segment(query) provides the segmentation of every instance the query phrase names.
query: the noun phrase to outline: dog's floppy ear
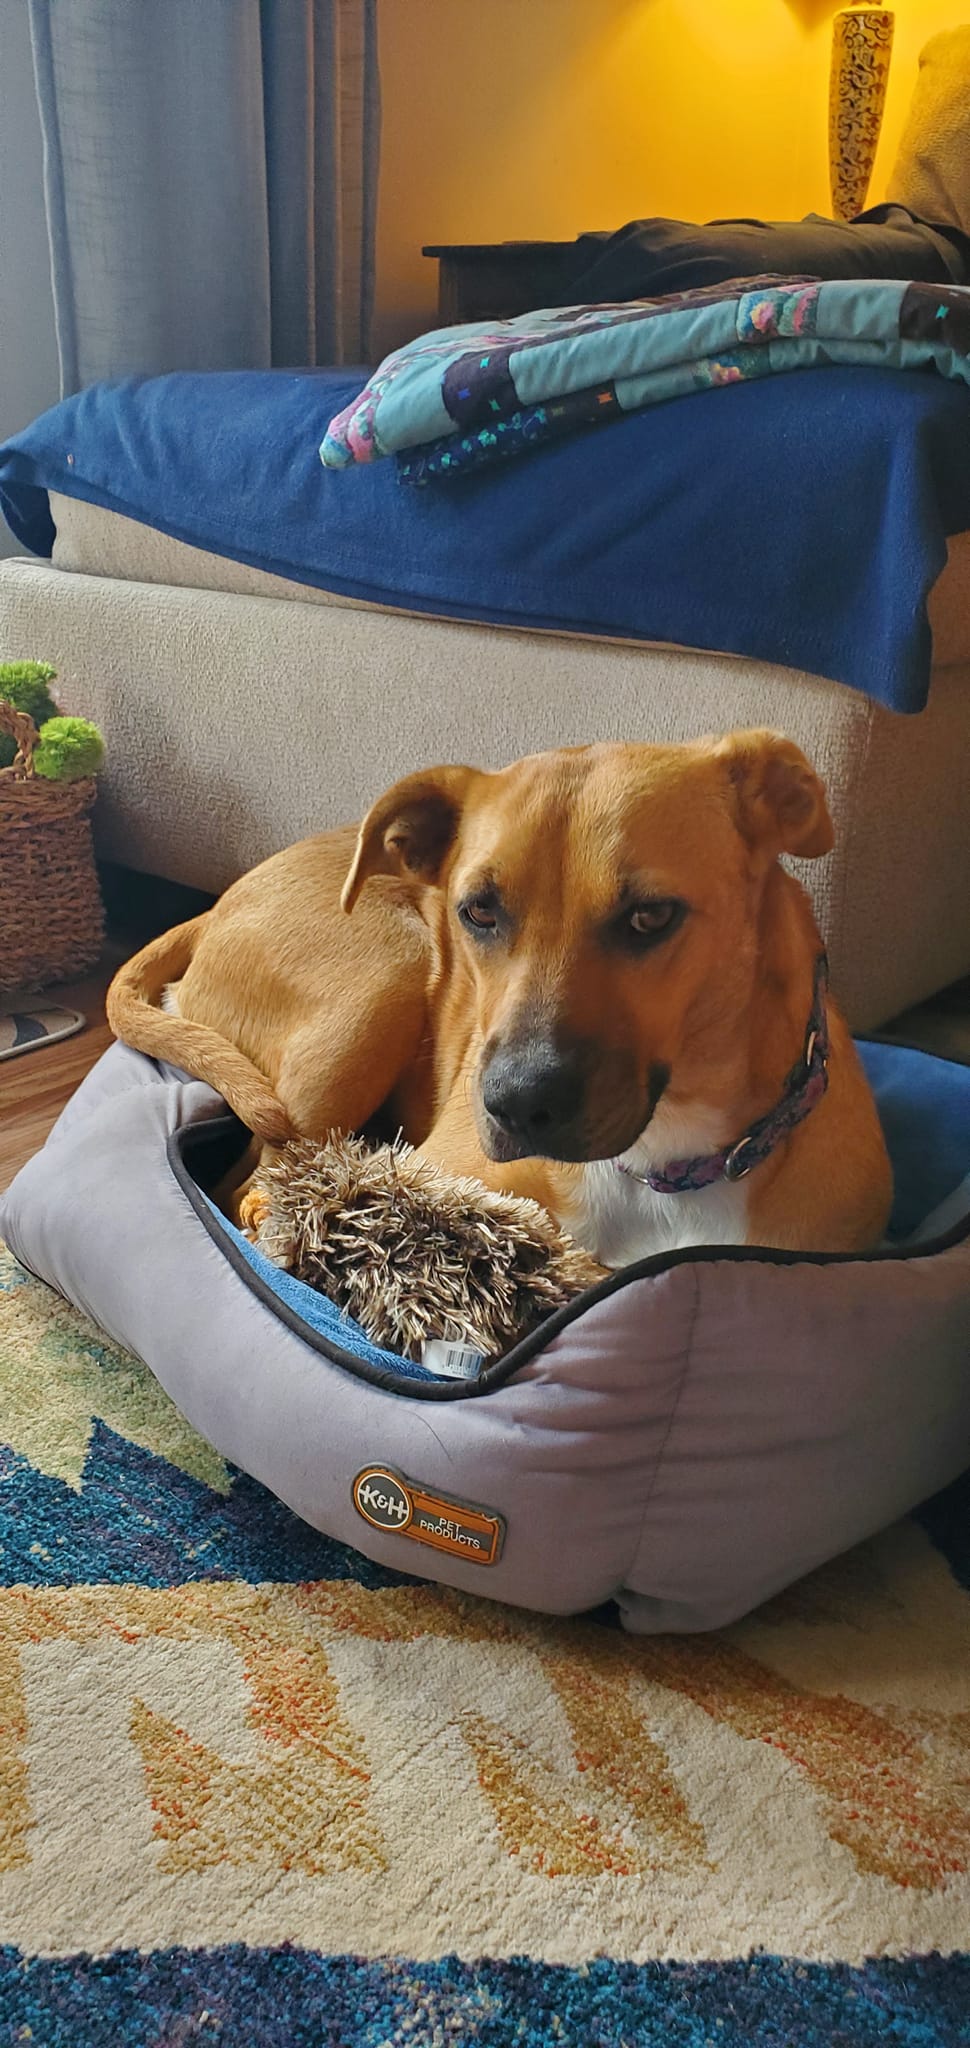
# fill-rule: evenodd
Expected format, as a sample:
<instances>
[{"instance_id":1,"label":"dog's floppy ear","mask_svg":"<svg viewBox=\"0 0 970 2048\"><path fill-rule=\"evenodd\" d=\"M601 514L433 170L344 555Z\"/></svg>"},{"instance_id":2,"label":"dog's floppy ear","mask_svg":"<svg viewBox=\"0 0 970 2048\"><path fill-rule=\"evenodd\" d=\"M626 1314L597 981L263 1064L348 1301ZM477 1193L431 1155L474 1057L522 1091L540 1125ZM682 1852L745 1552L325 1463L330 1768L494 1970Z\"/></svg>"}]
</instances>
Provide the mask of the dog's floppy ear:
<instances>
[{"instance_id":1,"label":"dog's floppy ear","mask_svg":"<svg viewBox=\"0 0 970 2048\"><path fill-rule=\"evenodd\" d=\"M733 733L717 743L715 753L724 761L732 788L739 832L750 846L772 858L783 852L814 859L829 853L834 843L834 833L823 784L814 768L796 744L784 736L766 729Z\"/></svg>"},{"instance_id":2,"label":"dog's floppy ear","mask_svg":"<svg viewBox=\"0 0 970 2048\"><path fill-rule=\"evenodd\" d=\"M398 782L374 804L361 825L354 857L341 894L341 906L347 913L353 909L364 883L374 874L408 874L432 884L455 837L468 789L479 772L466 766L444 766L416 773Z\"/></svg>"}]
</instances>

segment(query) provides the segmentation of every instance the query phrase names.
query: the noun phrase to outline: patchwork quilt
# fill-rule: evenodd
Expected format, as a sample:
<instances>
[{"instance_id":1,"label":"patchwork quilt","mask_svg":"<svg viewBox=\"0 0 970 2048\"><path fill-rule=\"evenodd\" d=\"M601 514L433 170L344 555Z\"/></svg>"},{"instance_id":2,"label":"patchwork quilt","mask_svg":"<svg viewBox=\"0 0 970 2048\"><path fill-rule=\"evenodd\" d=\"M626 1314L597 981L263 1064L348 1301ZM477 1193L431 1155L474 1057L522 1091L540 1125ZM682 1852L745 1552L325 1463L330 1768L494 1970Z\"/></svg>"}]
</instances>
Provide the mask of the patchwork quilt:
<instances>
[{"instance_id":1,"label":"patchwork quilt","mask_svg":"<svg viewBox=\"0 0 970 2048\"><path fill-rule=\"evenodd\" d=\"M412 484L448 480L618 416L681 396L783 372L831 365L935 370L945 377L970 384L970 287L911 282L762 277L630 302L551 309L484 326L466 325L433 331L387 357L356 399L332 419L320 451L324 466L339 469L394 453L403 479Z\"/></svg>"}]
</instances>

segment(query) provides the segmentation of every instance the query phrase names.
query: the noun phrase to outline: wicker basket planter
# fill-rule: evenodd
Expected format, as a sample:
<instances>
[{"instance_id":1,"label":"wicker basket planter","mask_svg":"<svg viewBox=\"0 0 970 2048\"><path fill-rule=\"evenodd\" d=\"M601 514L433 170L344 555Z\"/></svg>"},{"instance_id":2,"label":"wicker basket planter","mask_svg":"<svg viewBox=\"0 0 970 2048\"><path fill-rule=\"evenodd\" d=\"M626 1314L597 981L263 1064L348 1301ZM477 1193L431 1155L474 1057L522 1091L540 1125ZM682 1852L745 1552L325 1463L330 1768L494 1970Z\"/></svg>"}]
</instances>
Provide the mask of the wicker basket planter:
<instances>
[{"instance_id":1,"label":"wicker basket planter","mask_svg":"<svg viewBox=\"0 0 970 2048\"><path fill-rule=\"evenodd\" d=\"M0 993L34 990L77 975L94 965L101 951L104 922L89 819L97 788L93 778L57 783L34 773L33 761L39 735L32 719L0 701L0 729L12 735L18 750L12 767L0 769Z\"/></svg>"}]
</instances>

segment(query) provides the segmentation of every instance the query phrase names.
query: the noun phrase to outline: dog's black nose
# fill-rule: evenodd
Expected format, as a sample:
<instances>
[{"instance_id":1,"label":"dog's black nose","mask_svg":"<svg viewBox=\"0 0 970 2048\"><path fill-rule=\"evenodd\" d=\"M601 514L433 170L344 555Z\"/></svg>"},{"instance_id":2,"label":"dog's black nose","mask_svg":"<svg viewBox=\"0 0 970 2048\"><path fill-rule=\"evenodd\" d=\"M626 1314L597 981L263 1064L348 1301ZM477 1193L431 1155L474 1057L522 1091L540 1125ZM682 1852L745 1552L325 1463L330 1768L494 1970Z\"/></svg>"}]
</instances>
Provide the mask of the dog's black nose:
<instances>
[{"instance_id":1,"label":"dog's black nose","mask_svg":"<svg viewBox=\"0 0 970 2048\"><path fill-rule=\"evenodd\" d=\"M524 1048L504 1048L494 1054L482 1074L481 1091L483 1107L505 1141L503 1148L509 1156L533 1154L556 1158L556 1139L574 1131L583 1096L578 1056L545 1044Z\"/></svg>"}]
</instances>

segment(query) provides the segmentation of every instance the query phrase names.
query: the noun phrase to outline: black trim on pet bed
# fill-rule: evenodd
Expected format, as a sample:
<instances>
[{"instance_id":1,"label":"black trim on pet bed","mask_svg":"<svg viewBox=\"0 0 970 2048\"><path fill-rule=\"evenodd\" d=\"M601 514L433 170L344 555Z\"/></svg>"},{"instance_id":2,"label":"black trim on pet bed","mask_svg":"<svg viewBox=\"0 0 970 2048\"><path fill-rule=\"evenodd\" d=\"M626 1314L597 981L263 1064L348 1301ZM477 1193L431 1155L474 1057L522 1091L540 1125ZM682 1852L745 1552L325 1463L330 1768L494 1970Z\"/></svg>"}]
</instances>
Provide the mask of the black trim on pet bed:
<instances>
[{"instance_id":1,"label":"black trim on pet bed","mask_svg":"<svg viewBox=\"0 0 970 2048\"><path fill-rule=\"evenodd\" d=\"M207 1180L217 1179L240 1154L250 1135L232 1114L172 1131L167 1144L167 1158L178 1184L210 1236L238 1276L258 1299L309 1347L362 1380L398 1397L442 1401L478 1398L502 1386L564 1330L594 1306L637 1281L656 1276L679 1265L699 1263L763 1264L776 1267L906 1263L943 1254L970 1239L970 1213L941 1237L907 1248L880 1248L867 1253L802 1252L753 1246L695 1246L655 1254L625 1267L555 1311L485 1369L475 1381L415 1380L381 1367L336 1344L304 1322L255 1271L221 1223L191 1171L189 1161L204 1151L209 1169ZM970 1065L955 1059L949 1065Z\"/></svg>"}]
</instances>

